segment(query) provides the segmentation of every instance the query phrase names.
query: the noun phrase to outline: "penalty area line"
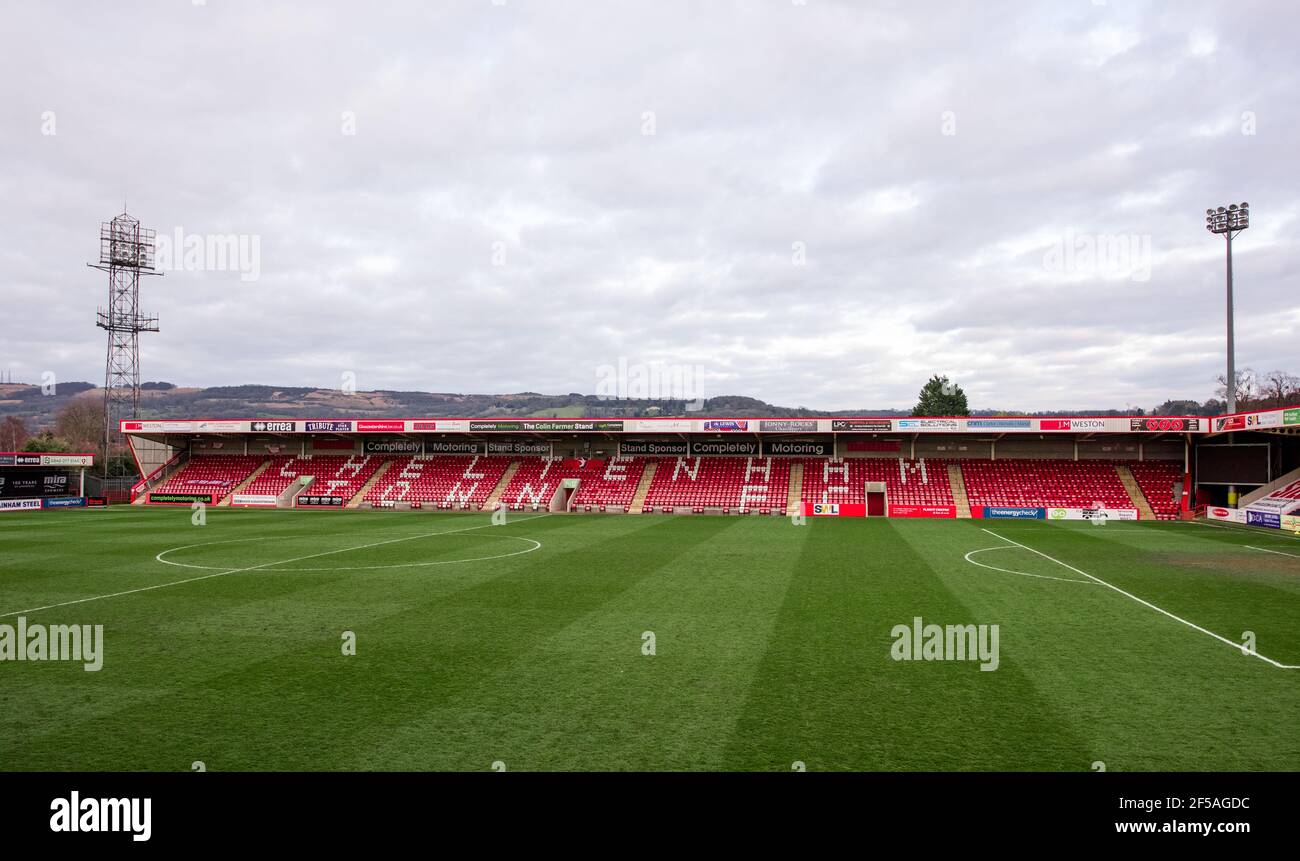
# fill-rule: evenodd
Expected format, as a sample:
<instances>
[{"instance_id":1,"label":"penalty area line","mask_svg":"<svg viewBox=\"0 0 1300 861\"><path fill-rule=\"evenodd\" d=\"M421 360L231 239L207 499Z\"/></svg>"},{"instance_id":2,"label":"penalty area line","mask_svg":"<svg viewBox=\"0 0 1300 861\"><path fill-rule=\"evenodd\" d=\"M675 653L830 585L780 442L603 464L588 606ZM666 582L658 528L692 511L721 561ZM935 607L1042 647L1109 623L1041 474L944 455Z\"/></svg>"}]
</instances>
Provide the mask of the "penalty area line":
<instances>
[{"instance_id":1,"label":"penalty area line","mask_svg":"<svg viewBox=\"0 0 1300 861\"><path fill-rule=\"evenodd\" d=\"M1286 665L1256 652L1244 650L1242 644L1234 642L1216 633L1185 619L1116 586L1038 550L986 529L981 530L1008 543L1029 551L1087 578L1178 622L1215 639L1242 653L1259 659L1279 669L1300 669L1300 665Z\"/></svg>"},{"instance_id":2,"label":"penalty area line","mask_svg":"<svg viewBox=\"0 0 1300 861\"><path fill-rule=\"evenodd\" d=\"M196 582L239 573L244 573L274 566L290 564L330 555L412 540L491 527L495 525L490 523L466 528L401 537L352 547L341 548L286 560L271 561L252 566L237 568L160 584L68 601L22 610L0 614L0 618L7 618L52 609L134 594ZM506 525L552 516L549 513L526 518L507 521Z\"/></svg>"}]
</instances>

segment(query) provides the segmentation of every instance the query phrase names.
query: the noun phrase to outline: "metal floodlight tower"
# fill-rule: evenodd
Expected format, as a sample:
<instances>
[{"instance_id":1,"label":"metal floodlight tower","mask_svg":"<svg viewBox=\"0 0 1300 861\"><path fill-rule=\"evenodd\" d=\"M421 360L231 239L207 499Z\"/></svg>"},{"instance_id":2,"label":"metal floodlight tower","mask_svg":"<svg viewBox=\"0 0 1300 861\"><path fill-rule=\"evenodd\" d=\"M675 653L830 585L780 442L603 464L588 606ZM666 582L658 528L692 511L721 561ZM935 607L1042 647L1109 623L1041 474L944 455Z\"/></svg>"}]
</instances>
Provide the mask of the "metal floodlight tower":
<instances>
[{"instance_id":1,"label":"metal floodlight tower","mask_svg":"<svg viewBox=\"0 0 1300 861\"><path fill-rule=\"evenodd\" d=\"M157 316L144 316L139 313L139 282L142 274L154 275L154 260L155 230L141 228L139 221L124 212L101 226L99 262L86 265L109 274L108 308L98 308L97 327L107 330L107 347L104 400L105 412L104 455L104 476L108 475L108 463L114 444L120 437L119 420L138 417L140 392L138 333L159 331Z\"/></svg>"},{"instance_id":2,"label":"metal floodlight tower","mask_svg":"<svg viewBox=\"0 0 1300 861\"><path fill-rule=\"evenodd\" d=\"M1233 204L1227 207L1220 206L1216 209L1206 209L1206 227L1209 232L1224 235L1226 242L1226 302L1227 368L1226 383L1227 413L1236 413L1236 394L1234 328L1232 253L1232 241L1235 235L1249 227L1249 204L1244 202L1239 205Z\"/></svg>"}]
</instances>

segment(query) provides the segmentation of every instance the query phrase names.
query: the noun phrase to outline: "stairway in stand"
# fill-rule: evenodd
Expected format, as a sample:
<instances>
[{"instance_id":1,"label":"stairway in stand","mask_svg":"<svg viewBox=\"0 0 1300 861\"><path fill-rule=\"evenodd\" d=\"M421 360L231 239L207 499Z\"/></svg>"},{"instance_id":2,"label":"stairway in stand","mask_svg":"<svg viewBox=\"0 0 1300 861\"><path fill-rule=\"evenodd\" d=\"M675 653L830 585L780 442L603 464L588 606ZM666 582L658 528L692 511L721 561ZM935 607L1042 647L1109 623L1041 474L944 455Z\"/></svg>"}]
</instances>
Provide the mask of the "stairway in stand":
<instances>
[{"instance_id":1,"label":"stairway in stand","mask_svg":"<svg viewBox=\"0 0 1300 861\"><path fill-rule=\"evenodd\" d=\"M789 477L789 486L786 507L787 514L793 514L802 512L802 489L804 466L802 462L797 461L791 465Z\"/></svg>"},{"instance_id":2,"label":"stairway in stand","mask_svg":"<svg viewBox=\"0 0 1300 861\"><path fill-rule=\"evenodd\" d=\"M963 476L960 465L956 463L948 463L948 471L949 483L958 518L971 518L971 513Z\"/></svg>"},{"instance_id":3,"label":"stairway in stand","mask_svg":"<svg viewBox=\"0 0 1300 861\"><path fill-rule=\"evenodd\" d=\"M1138 512L1140 520L1157 520L1156 516L1149 503L1128 466L1117 463L1115 468L1120 480Z\"/></svg>"},{"instance_id":4,"label":"stairway in stand","mask_svg":"<svg viewBox=\"0 0 1300 861\"><path fill-rule=\"evenodd\" d=\"M485 501L480 510L483 511L492 511L495 507L521 465L521 461L512 461L503 474L499 481Z\"/></svg>"},{"instance_id":5,"label":"stairway in stand","mask_svg":"<svg viewBox=\"0 0 1300 861\"><path fill-rule=\"evenodd\" d=\"M345 507L354 509L359 507L365 496L370 490L393 465L397 461L393 458L386 458L384 462L349 501Z\"/></svg>"},{"instance_id":6,"label":"stairway in stand","mask_svg":"<svg viewBox=\"0 0 1300 861\"><path fill-rule=\"evenodd\" d=\"M629 508L629 513L642 513L645 500L657 469L657 461L650 460L646 464L645 468Z\"/></svg>"},{"instance_id":7,"label":"stairway in stand","mask_svg":"<svg viewBox=\"0 0 1300 861\"><path fill-rule=\"evenodd\" d=\"M259 465L245 480L241 482L228 493L222 500L217 503L218 506L229 507L234 495L240 493L271 465L271 461L269 458Z\"/></svg>"}]
</instances>

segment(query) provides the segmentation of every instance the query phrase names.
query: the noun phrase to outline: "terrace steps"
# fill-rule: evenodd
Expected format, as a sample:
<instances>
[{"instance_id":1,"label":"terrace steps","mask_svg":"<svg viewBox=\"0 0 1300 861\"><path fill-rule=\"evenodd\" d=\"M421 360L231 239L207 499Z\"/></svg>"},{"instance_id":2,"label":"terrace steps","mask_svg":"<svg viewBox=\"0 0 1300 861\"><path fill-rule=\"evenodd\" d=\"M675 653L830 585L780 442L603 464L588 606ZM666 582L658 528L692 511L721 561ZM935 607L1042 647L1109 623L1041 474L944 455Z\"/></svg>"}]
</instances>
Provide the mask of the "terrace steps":
<instances>
[{"instance_id":1,"label":"terrace steps","mask_svg":"<svg viewBox=\"0 0 1300 861\"><path fill-rule=\"evenodd\" d=\"M629 507L630 513L642 513L645 500L647 496L657 469L657 461L649 460L646 465L637 488Z\"/></svg>"},{"instance_id":2,"label":"terrace steps","mask_svg":"<svg viewBox=\"0 0 1300 861\"><path fill-rule=\"evenodd\" d=\"M501 497L508 488L514 476L521 466L521 461L515 460L507 467L501 478L481 507L480 511L493 511Z\"/></svg>"},{"instance_id":3,"label":"terrace steps","mask_svg":"<svg viewBox=\"0 0 1300 861\"><path fill-rule=\"evenodd\" d=\"M354 509L359 507L364 499L366 494L384 475L397 461L393 458L387 458L367 481L363 485L359 490L348 502L345 507Z\"/></svg>"},{"instance_id":4,"label":"terrace steps","mask_svg":"<svg viewBox=\"0 0 1300 861\"><path fill-rule=\"evenodd\" d=\"M801 511L802 488L804 467L803 462L796 462L791 465L789 476L789 487L787 496L786 509L787 513L793 514Z\"/></svg>"},{"instance_id":5,"label":"terrace steps","mask_svg":"<svg viewBox=\"0 0 1300 861\"><path fill-rule=\"evenodd\" d=\"M1155 513L1141 489L1131 470L1127 465L1117 464L1115 468L1118 476L1139 514L1139 520L1157 520Z\"/></svg>"},{"instance_id":6,"label":"terrace steps","mask_svg":"<svg viewBox=\"0 0 1300 861\"><path fill-rule=\"evenodd\" d=\"M956 461L947 465L950 489L958 518L970 518L971 514L969 502L960 465Z\"/></svg>"},{"instance_id":7,"label":"terrace steps","mask_svg":"<svg viewBox=\"0 0 1300 861\"><path fill-rule=\"evenodd\" d=\"M247 478L232 489L225 497L217 503L217 507L229 507L234 495L240 493L271 465L272 461L268 459L260 464Z\"/></svg>"}]
</instances>

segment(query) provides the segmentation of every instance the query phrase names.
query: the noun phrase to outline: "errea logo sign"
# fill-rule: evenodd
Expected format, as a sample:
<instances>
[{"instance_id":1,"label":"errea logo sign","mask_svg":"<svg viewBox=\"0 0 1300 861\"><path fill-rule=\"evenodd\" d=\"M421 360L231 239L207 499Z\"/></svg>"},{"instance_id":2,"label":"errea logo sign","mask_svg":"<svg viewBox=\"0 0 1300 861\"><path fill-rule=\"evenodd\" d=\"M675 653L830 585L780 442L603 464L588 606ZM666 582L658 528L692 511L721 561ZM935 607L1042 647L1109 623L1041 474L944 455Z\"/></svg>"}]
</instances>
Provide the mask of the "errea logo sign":
<instances>
[{"instance_id":1,"label":"errea logo sign","mask_svg":"<svg viewBox=\"0 0 1300 861\"><path fill-rule=\"evenodd\" d=\"M55 798L50 805L51 812L50 826L51 832L123 832L132 834L132 840L136 842L147 842L151 836L151 799L119 798L81 798L80 792L73 790L68 798Z\"/></svg>"}]
</instances>

